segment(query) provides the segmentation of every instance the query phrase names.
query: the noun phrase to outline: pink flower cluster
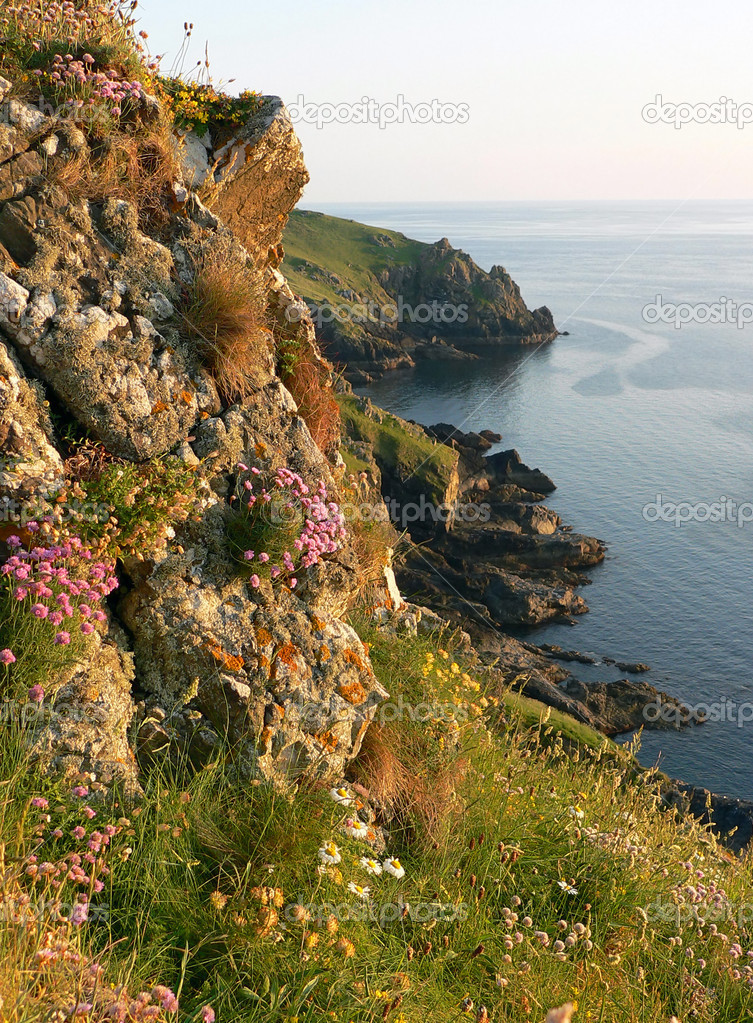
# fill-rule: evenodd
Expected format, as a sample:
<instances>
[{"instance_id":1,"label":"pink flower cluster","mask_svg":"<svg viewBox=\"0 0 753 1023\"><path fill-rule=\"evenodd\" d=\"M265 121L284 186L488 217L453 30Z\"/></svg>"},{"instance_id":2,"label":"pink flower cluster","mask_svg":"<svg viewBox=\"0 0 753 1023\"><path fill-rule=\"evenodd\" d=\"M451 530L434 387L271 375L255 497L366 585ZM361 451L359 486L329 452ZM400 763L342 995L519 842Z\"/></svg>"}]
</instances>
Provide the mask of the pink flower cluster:
<instances>
[{"instance_id":1,"label":"pink flower cluster","mask_svg":"<svg viewBox=\"0 0 753 1023\"><path fill-rule=\"evenodd\" d=\"M261 491L256 491L253 477L261 477L261 470L239 463L237 467L252 474L242 484L248 493L246 506L252 513L261 514L267 505L272 508L267 517L274 524L291 524L302 520L299 534L292 542L293 551L286 550L281 554L282 566L274 564L269 565L270 576L274 580L284 576L291 588L295 588L297 580L293 574L298 570L305 570L319 563L324 556L335 553L341 548L346 536L345 519L336 503L328 500L326 485L321 480L313 493L300 475L285 467L276 469L270 491L260 480ZM270 553L247 550L244 555L247 561L256 560L265 567L270 561ZM253 588L260 585L259 575L253 574L250 581Z\"/></svg>"},{"instance_id":2,"label":"pink flower cluster","mask_svg":"<svg viewBox=\"0 0 753 1023\"><path fill-rule=\"evenodd\" d=\"M0 570L0 584L11 590L13 599L32 617L51 626L50 639L53 644L68 645L71 639L70 625L74 623L85 636L95 632L95 623L104 623L107 619L106 613L98 606L118 585L113 561L96 561L78 537L72 536L65 543L34 547L25 551L18 536L12 535L5 541L14 551ZM0 654L0 662L11 665L16 657L11 650L5 648ZM25 527L32 533L39 531L39 524L32 522ZM59 629L66 619L72 620L67 629Z\"/></svg>"},{"instance_id":3,"label":"pink flower cluster","mask_svg":"<svg viewBox=\"0 0 753 1023\"><path fill-rule=\"evenodd\" d=\"M75 937L75 930L95 919L98 907L92 901L92 896L104 890L104 880L111 872L106 860L114 855L113 841L128 823L127 819L90 831L80 824L66 831L52 825L48 799L37 796L30 800L30 808L38 812L29 816L35 851L20 860L12 878L8 874L0 891L0 911L7 922L34 933L38 941L32 965L41 986L53 986L62 973L76 981L77 1000L68 1006L68 1018L89 1021L123 1023L161 1023L179 1011L178 998L169 987L160 984L133 997L123 985L112 988L103 983L104 967L83 954ZM89 820L97 815L90 805L77 802L90 789L79 783L72 789L70 798ZM78 851L56 854L55 849L71 837L78 843ZM201 1010L202 1023L213 1023L215 1015L210 1005Z\"/></svg>"},{"instance_id":4,"label":"pink flower cluster","mask_svg":"<svg viewBox=\"0 0 753 1023\"><path fill-rule=\"evenodd\" d=\"M51 70L47 72L36 70L35 74L46 81L57 91L72 93L67 100L68 105L79 109L85 106L93 107L99 101L111 104L110 113L119 117L127 100L140 101L144 93L140 82L121 79L118 73L114 70L95 71L93 67L95 62L92 56L86 52L79 60L69 53L62 57L57 53L54 58ZM80 97L82 90L89 97L86 105Z\"/></svg>"}]
</instances>

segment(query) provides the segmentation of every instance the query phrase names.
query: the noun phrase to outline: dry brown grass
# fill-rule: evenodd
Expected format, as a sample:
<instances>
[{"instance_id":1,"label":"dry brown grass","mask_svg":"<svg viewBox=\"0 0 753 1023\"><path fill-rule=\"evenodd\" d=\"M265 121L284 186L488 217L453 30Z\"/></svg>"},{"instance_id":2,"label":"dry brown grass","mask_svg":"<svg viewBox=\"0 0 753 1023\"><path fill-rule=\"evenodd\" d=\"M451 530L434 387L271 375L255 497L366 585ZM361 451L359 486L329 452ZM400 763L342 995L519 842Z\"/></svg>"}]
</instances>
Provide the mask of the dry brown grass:
<instances>
[{"instance_id":1,"label":"dry brown grass","mask_svg":"<svg viewBox=\"0 0 753 1023\"><path fill-rule=\"evenodd\" d=\"M186 289L179 313L204 364L208 367L225 399L233 402L247 394L251 383L258 377L260 368L268 362L272 337L266 325L266 296L261 276L242 261L229 245L218 242L211 246L205 244L196 260L192 284Z\"/></svg>"},{"instance_id":2,"label":"dry brown grass","mask_svg":"<svg viewBox=\"0 0 753 1023\"><path fill-rule=\"evenodd\" d=\"M166 225L169 219L172 200L172 185L180 176L176 147L168 126L160 123L129 133L114 131L102 138L92 141L91 150L50 169L49 178L75 201L83 199L96 203L105 201L109 198L123 199L133 203L138 211L140 226L145 230L158 230Z\"/></svg>"},{"instance_id":3,"label":"dry brown grass","mask_svg":"<svg viewBox=\"0 0 753 1023\"><path fill-rule=\"evenodd\" d=\"M294 361L289 369L285 370L282 375L283 382L290 391L298 406L299 413L305 421L316 444L329 460L333 460L339 448L341 428L339 408L332 393L330 367L325 361L316 358L313 352L301 356Z\"/></svg>"},{"instance_id":4,"label":"dry brown grass","mask_svg":"<svg viewBox=\"0 0 753 1023\"><path fill-rule=\"evenodd\" d=\"M366 732L361 749L350 767L355 780L369 790L369 799L382 808L388 817L399 822L401 826L414 833L414 839L436 841L449 829L460 806L455 794L464 777L468 765L464 758L453 759L445 766L432 769L425 757L424 742L420 734L405 727L401 721L395 724L373 723Z\"/></svg>"}]
</instances>

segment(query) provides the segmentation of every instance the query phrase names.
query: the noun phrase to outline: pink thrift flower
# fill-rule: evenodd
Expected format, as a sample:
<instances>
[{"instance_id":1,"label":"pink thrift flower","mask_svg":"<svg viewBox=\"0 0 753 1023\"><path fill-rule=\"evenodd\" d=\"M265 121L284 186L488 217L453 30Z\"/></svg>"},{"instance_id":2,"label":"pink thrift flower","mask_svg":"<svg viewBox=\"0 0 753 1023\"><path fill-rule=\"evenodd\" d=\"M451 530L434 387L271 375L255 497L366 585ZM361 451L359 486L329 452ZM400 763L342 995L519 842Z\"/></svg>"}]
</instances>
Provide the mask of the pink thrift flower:
<instances>
[{"instance_id":1,"label":"pink thrift flower","mask_svg":"<svg viewBox=\"0 0 753 1023\"><path fill-rule=\"evenodd\" d=\"M83 809L84 814L86 815L89 820L93 819L96 815L96 811L94 811L92 807L86 805Z\"/></svg>"},{"instance_id":2,"label":"pink thrift flower","mask_svg":"<svg viewBox=\"0 0 753 1023\"><path fill-rule=\"evenodd\" d=\"M0 651L0 663L7 665L9 665L16 662L16 657L10 649L6 648Z\"/></svg>"},{"instance_id":3,"label":"pink thrift flower","mask_svg":"<svg viewBox=\"0 0 753 1023\"><path fill-rule=\"evenodd\" d=\"M258 559L261 563L265 563L269 561L271 559L270 558L269 554L265 553L261 553Z\"/></svg>"},{"instance_id":4,"label":"pink thrift flower","mask_svg":"<svg viewBox=\"0 0 753 1023\"><path fill-rule=\"evenodd\" d=\"M71 833L73 837L79 840L83 839L85 837L86 833L85 829L79 825L74 828Z\"/></svg>"},{"instance_id":5,"label":"pink thrift flower","mask_svg":"<svg viewBox=\"0 0 753 1023\"><path fill-rule=\"evenodd\" d=\"M43 797L34 797L31 802L31 806L40 809L47 809L49 805L48 800Z\"/></svg>"},{"instance_id":6,"label":"pink thrift flower","mask_svg":"<svg viewBox=\"0 0 753 1023\"><path fill-rule=\"evenodd\" d=\"M59 645L68 645L70 642L70 635L67 631L62 631L57 633L54 640L54 644Z\"/></svg>"},{"instance_id":7,"label":"pink thrift flower","mask_svg":"<svg viewBox=\"0 0 753 1023\"><path fill-rule=\"evenodd\" d=\"M208 1005L206 1005L202 1008L201 1013L202 1023L215 1023L215 1019L216 1019L214 1010Z\"/></svg>"},{"instance_id":8,"label":"pink thrift flower","mask_svg":"<svg viewBox=\"0 0 753 1023\"><path fill-rule=\"evenodd\" d=\"M252 550L247 550L244 554L245 561L246 560L253 560L255 556L255 552Z\"/></svg>"},{"instance_id":9,"label":"pink thrift flower","mask_svg":"<svg viewBox=\"0 0 753 1023\"><path fill-rule=\"evenodd\" d=\"M47 617L49 613L49 610L46 605L40 603L36 603L30 609L32 614L39 619L43 619Z\"/></svg>"},{"instance_id":10,"label":"pink thrift flower","mask_svg":"<svg viewBox=\"0 0 753 1023\"><path fill-rule=\"evenodd\" d=\"M81 632L85 635L89 635L95 631L94 626L89 622L83 622L81 625Z\"/></svg>"},{"instance_id":11,"label":"pink thrift flower","mask_svg":"<svg viewBox=\"0 0 753 1023\"><path fill-rule=\"evenodd\" d=\"M260 579L258 575L255 574L250 577L250 585L254 588L258 588L260 585Z\"/></svg>"},{"instance_id":12,"label":"pink thrift flower","mask_svg":"<svg viewBox=\"0 0 753 1023\"><path fill-rule=\"evenodd\" d=\"M40 684L36 684L28 690L28 699L32 702L39 704L43 702L45 693L43 688Z\"/></svg>"}]
</instances>

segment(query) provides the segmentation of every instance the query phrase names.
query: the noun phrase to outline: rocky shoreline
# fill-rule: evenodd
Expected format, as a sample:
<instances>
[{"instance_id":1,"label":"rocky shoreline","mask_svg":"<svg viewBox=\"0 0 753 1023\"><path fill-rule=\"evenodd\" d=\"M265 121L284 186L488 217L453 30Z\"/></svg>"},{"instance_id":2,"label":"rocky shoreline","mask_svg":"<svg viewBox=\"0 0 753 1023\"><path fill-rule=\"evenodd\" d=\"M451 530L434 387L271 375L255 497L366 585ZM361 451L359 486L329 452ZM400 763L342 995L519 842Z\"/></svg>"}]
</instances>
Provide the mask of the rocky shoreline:
<instances>
[{"instance_id":1,"label":"rocky shoreline","mask_svg":"<svg viewBox=\"0 0 753 1023\"><path fill-rule=\"evenodd\" d=\"M584 572L603 561L607 545L598 539L576 533L542 502L557 486L541 469L528 467L514 449L487 453L503 439L492 431L462 432L446 422L425 427L407 421L405 428L422 434L457 455L442 495L450 511L443 523L421 517L407 525L409 542L394 570L401 595L464 632L498 682L565 714L609 737L627 736L641 729L682 729L703 723L703 717L676 698L661 691L642 678L624 678L614 681L582 681L569 665L611 665L631 676L642 676L651 669L643 662L629 662L520 638L520 629L558 620L575 623L573 617L589 610L585 601L576 590L590 582ZM665 804L706 821L736 853L745 848L753 836L753 802L722 795L661 775L659 788ZM415 472L408 474L351 436L361 456L367 458L395 519L412 506L421 490ZM365 398L357 398L366 416L385 416Z\"/></svg>"}]
</instances>

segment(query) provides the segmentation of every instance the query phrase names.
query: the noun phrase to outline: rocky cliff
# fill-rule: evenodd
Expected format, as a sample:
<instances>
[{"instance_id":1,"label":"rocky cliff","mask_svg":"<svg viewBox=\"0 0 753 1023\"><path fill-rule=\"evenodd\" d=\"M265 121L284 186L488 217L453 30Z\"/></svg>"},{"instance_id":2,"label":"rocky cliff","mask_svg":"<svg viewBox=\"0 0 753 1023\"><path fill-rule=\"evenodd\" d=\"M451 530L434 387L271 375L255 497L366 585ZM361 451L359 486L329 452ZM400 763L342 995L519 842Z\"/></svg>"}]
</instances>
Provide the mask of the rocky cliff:
<instances>
[{"instance_id":1,"label":"rocky cliff","mask_svg":"<svg viewBox=\"0 0 753 1023\"><path fill-rule=\"evenodd\" d=\"M466 253L452 247L446 237L432 245L418 242L398 233L308 211L294 211L285 233L285 270L293 286L306 300L329 358L343 365L346 378L355 383L364 383L394 369L409 367L418 359L471 359L477 351L501 344L542 343L558 335L551 313L546 307L529 311L516 284L502 266L493 266L487 274Z\"/></svg>"},{"instance_id":2,"label":"rocky cliff","mask_svg":"<svg viewBox=\"0 0 753 1023\"><path fill-rule=\"evenodd\" d=\"M137 785L137 757L155 756L169 746L199 760L221 741L231 741L244 774L283 781L310 767L336 776L358 747L376 705L386 694L373 675L367 652L343 616L360 585L358 559L335 511L344 470L323 455L279 374L274 323L295 297L274 268L284 222L307 179L299 144L280 101L269 97L214 159L215 214L204 205L177 171L160 200L158 219L148 227L136 199L90 196L81 181L81 167L96 167L99 157L81 130L13 97L12 84L1 82L5 116L0 126L0 398L0 499L6 505L1 544L4 560L36 539L52 567L57 546L79 536L117 558L115 589L87 639L70 668L42 680L61 706L88 706L86 717L56 715L35 736L39 753L72 771L91 770ZM270 490L316 494L339 532L322 557L303 558L290 536L289 569L266 575L264 560L239 564L228 538L255 480L263 479ZM196 296L223 285L215 270L230 263L257 275L264 315L253 330L254 358L245 362L242 391L229 394L213 360L219 338L196 336ZM194 509L190 517L168 514L149 541L124 544L117 530L127 512L104 485L136 473L141 489L127 492L126 503L140 493L153 506L158 499L153 482L180 477ZM12 621L4 622L1 645L17 657L12 670L20 680L34 651L21 651ZM72 630L48 625L57 587L43 600L41 645L62 644ZM305 317L296 323L294 339L300 349L313 344L313 326ZM91 511L94 490L111 513L109 533ZM84 498L80 513L68 508L73 492ZM246 546L257 545L251 519ZM234 234L219 217L224 210Z\"/></svg>"}]
</instances>

